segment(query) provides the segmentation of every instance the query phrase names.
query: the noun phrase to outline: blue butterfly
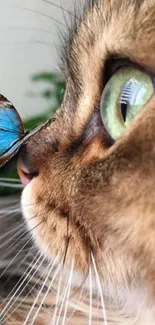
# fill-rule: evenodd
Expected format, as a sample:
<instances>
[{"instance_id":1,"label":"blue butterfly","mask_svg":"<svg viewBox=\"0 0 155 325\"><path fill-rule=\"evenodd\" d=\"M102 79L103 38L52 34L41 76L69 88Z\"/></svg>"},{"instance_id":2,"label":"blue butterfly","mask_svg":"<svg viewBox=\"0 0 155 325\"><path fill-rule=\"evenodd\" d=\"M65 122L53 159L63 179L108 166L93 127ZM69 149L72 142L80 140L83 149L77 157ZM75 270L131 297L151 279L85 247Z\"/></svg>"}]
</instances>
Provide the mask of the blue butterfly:
<instances>
[{"instance_id":1,"label":"blue butterfly","mask_svg":"<svg viewBox=\"0 0 155 325\"><path fill-rule=\"evenodd\" d=\"M22 145L40 129L43 127L41 126L39 127L30 132L24 132L24 128L23 123L17 111L10 101L9 101L2 95L0 95L0 167L2 166L14 156L18 151Z\"/></svg>"}]
</instances>

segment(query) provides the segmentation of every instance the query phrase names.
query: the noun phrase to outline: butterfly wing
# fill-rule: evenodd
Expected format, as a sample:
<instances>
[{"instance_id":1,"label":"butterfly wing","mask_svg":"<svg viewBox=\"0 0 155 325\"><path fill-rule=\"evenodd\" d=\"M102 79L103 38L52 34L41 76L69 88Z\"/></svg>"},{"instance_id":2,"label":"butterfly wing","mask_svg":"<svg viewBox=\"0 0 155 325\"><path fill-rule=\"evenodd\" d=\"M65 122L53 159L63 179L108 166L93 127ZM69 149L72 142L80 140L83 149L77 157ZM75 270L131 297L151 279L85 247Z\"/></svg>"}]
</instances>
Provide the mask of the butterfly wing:
<instances>
[{"instance_id":1,"label":"butterfly wing","mask_svg":"<svg viewBox=\"0 0 155 325\"><path fill-rule=\"evenodd\" d=\"M17 153L24 142L24 139L20 139L22 140L19 140L10 148L4 153L0 156L0 167L4 166L12 157L16 155L16 153Z\"/></svg>"},{"instance_id":2,"label":"butterfly wing","mask_svg":"<svg viewBox=\"0 0 155 325\"><path fill-rule=\"evenodd\" d=\"M7 100L4 96L0 95L0 164L1 166L1 161L2 159L5 163L5 158L7 155L9 159L10 150L11 148L12 154L14 145L18 142L20 142L24 135L24 131L23 124L20 117L18 113L10 101Z\"/></svg>"},{"instance_id":3,"label":"butterfly wing","mask_svg":"<svg viewBox=\"0 0 155 325\"><path fill-rule=\"evenodd\" d=\"M45 124L42 125L37 127L30 132L25 133L24 137L13 144L6 152L1 155L0 156L0 167L4 166L13 156L15 156L20 149L23 144L26 144L30 138L34 138L32 137L47 125Z\"/></svg>"},{"instance_id":4,"label":"butterfly wing","mask_svg":"<svg viewBox=\"0 0 155 325\"><path fill-rule=\"evenodd\" d=\"M19 151L20 147L24 144L32 137L38 132L47 126L52 120L53 119L49 120L40 126L36 127L36 128L29 132L24 133L24 129L22 121L18 113L12 104L12 103L7 100L4 96L0 95L0 167L4 165L6 163Z\"/></svg>"},{"instance_id":5,"label":"butterfly wing","mask_svg":"<svg viewBox=\"0 0 155 325\"><path fill-rule=\"evenodd\" d=\"M22 121L17 111L11 102L7 100L8 99L1 95L0 96L0 128L4 128L7 132L7 130L17 133L19 135L25 134L24 133L24 129Z\"/></svg>"}]
</instances>

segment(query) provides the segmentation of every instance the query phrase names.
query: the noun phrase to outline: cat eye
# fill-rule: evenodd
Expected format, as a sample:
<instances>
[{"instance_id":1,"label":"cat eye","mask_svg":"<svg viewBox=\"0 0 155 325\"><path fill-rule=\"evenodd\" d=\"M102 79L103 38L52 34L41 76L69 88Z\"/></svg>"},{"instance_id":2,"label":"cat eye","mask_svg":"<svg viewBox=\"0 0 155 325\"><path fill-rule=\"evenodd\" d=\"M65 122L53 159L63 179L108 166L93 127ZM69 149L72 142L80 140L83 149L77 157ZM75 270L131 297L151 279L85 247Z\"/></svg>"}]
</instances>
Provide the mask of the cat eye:
<instances>
[{"instance_id":1,"label":"cat eye","mask_svg":"<svg viewBox=\"0 0 155 325\"><path fill-rule=\"evenodd\" d=\"M122 133L128 126L138 113L144 106L154 92L154 81L149 74L130 66L121 68L114 73L106 85L101 98L100 110L101 112L101 117L105 128L111 137L115 140L120 137Z\"/></svg>"}]
</instances>

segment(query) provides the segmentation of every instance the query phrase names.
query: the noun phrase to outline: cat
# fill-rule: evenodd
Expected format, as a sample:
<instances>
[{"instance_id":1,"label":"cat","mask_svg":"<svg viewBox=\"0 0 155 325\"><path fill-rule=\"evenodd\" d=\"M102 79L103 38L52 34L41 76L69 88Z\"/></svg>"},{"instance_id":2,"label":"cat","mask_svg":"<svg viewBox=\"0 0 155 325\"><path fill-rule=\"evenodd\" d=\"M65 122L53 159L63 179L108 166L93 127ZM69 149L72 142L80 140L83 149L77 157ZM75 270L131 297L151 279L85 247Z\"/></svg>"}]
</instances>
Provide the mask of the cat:
<instances>
[{"instance_id":1,"label":"cat","mask_svg":"<svg viewBox=\"0 0 155 325\"><path fill-rule=\"evenodd\" d=\"M155 324L154 294L155 290L155 218L154 199L155 183L154 179L155 163L155 101L154 88L155 58L155 4L153 0L93 0L86 3L80 17L75 15L74 24L70 29L62 51L62 69L66 84L66 90L62 104L48 124L31 139L21 151L17 167L21 181L25 186L21 199L22 217L17 208L18 197L12 213L8 212L9 218L4 218L9 207L1 209L1 237L5 231L10 240L6 251L2 244L1 255L2 274L0 279L1 293L0 323L8 325L15 324L55 325L104 324L124 324L151 325ZM22 233L16 232L12 239L10 233L13 224L18 229L22 224Z\"/></svg>"}]
</instances>

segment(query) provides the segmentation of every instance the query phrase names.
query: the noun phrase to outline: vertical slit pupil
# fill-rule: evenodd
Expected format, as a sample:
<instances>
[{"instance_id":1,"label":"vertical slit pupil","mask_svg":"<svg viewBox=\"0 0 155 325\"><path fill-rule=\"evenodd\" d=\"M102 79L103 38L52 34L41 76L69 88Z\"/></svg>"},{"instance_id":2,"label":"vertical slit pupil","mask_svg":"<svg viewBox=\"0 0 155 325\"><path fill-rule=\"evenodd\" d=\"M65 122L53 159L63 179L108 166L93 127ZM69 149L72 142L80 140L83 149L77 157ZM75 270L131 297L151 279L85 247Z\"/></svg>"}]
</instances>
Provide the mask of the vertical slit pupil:
<instances>
[{"instance_id":1,"label":"vertical slit pupil","mask_svg":"<svg viewBox=\"0 0 155 325\"><path fill-rule=\"evenodd\" d=\"M121 104L121 108L122 116L125 123L126 120L127 106L127 102L126 104L124 103Z\"/></svg>"},{"instance_id":2,"label":"vertical slit pupil","mask_svg":"<svg viewBox=\"0 0 155 325\"><path fill-rule=\"evenodd\" d=\"M121 106L121 111L124 122L126 121L127 110L128 108L128 104L131 104L131 101L133 93L134 86L132 80L129 80L129 81L125 83L121 92L120 104Z\"/></svg>"}]
</instances>

